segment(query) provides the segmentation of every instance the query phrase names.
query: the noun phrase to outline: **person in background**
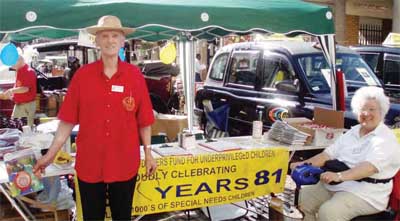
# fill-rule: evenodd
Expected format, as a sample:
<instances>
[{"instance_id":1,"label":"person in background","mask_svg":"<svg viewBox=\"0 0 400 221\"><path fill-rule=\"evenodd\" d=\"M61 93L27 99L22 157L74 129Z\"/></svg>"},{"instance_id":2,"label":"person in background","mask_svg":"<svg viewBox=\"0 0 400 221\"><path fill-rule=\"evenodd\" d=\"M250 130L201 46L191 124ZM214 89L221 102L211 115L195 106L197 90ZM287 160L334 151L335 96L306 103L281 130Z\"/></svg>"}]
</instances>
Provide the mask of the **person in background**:
<instances>
[{"instance_id":1,"label":"person in background","mask_svg":"<svg viewBox=\"0 0 400 221\"><path fill-rule=\"evenodd\" d=\"M33 126L36 108L37 79L36 74L33 69L30 68L28 64L25 63L25 60L19 48L19 57L16 64L12 68L16 70L16 82L14 85L14 87L7 90L3 93L3 99L8 99L13 100L15 103L11 118L16 118L27 117L28 123L29 126Z\"/></svg>"},{"instance_id":2,"label":"person in background","mask_svg":"<svg viewBox=\"0 0 400 221\"><path fill-rule=\"evenodd\" d=\"M34 168L35 175L39 175L54 159L57 153L70 135L74 125L79 124L79 131L77 137L77 151L75 167L78 179L84 220L105 220L106 197L108 196L112 220L131 220L131 213L133 196L138 169L140 165L140 139L144 150L144 160L147 174L151 175L155 172L157 165L151 153L151 125L154 121L152 107L147 87L143 75L138 67L122 61L118 57L119 49L123 47L126 35L134 32L132 28L123 27L118 17L108 15L100 18L97 25L88 27L87 31L96 36L95 41L101 52L101 59L78 69L70 83L67 94L58 115L60 122L54 139L46 155L39 159Z\"/></svg>"},{"instance_id":3,"label":"person in background","mask_svg":"<svg viewBox=\"0 0 400 221\"><path fill-rule=\"evenodd\" d=\"M39 67L39 71L43 73L44 75L46 72L45 68L46 70L46 65L45 64L41 64Z\"/></svg>"},{"instance_id":4,"label":"person in background","mask_svg":"<svg viewBox=\"0 0 400 221\"><path fill-rule=\"evenodd\" d=\"M382 88L372 87L364 87L356 91L352 99L351 106L353 111L357 116L359 124L351 128L348 132L343 135L332 145L327 148L321 153L307 160L300 162L292 163L290 167L293 169L298 165L306 163L310 163L314 166L319 167L323 166L327 161L336 159L347 165L349 169L337 173L328 171L321 174L319 183L315 185L303 187L300 192L299 201L300 208L305 214L305 220L350 220L355 217L365 215L375 214L386 209L388 204L389 196L393 187L392 179L400 168L400 148L393 131L383 123L384 118L389 109L389 99L384 93ZM330 184L332 182L342 182L336 185Z\"/></svg>"},{"instance_id":5,"label":"person in background","mask_svg":"<svg viewBox=\"0 0 400 221\"><path fill-rule=\"evenodd\" d=\"M75 73L80 67L80 62L78 58L73 56L69 57L68 58L68 65L66 69L64 71L64 77L66 80L68 86L70 83Z\"/></svg>"},{"instance_id":6,"label":"person in background","mask_svg":"<svg viewBox=\"0 0 400 221\"><path fill-rule=\"evenodd\" d=\"M69 60L68 65L70 69L69 75L68 76L68 80L71 81L75 73L80 67L80 61L79 59L75 57L71 57L71 60Z\"/></svg>"},{"instance_id":7,"label":"person in background","mask_svg":"<svg viewBox=\"0 0 400 221\"><path fill-rule=\"evenodd\" d=\"M201 56L200 54L196 54L195 67L195 82L201 82L205 80L206 74L206 66L203 64L201 64Z\"/></svg>"}]
</instances>

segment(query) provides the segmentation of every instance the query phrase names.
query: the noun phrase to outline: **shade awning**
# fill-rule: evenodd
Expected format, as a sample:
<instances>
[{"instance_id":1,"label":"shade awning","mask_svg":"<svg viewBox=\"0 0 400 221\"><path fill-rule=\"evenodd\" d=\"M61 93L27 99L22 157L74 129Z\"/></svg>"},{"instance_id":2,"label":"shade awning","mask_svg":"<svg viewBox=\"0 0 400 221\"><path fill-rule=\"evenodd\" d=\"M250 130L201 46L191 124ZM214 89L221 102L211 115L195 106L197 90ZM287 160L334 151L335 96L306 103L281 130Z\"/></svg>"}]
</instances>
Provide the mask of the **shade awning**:
<instances>
[{"instance_id":1,"label":"shade awning","mask_svg":"<svg viewBox=\"0 0 400 221\"><path fill-rule=\"evenodd\" d=\"M80 29L96 24L98 19L104 15L110 14L118 16L121 20L124 26L136 28L136 32L127 38L141 39L153 41L165 39L170 39L184 31L199 39L209 39L224 36L230 33L244 34L255 31L281 33L287 34L292 33L306 33L317 35L334 33L334 28L331 10L327 7L296 0L200 0L111 0L22 0L18 1L10 0L1 0L0 5L0 33L9 35L10 39L17 41L27 41L37 38L49 38L53 39L69 37L78 34Z\"/></svg>"}]
</instances>

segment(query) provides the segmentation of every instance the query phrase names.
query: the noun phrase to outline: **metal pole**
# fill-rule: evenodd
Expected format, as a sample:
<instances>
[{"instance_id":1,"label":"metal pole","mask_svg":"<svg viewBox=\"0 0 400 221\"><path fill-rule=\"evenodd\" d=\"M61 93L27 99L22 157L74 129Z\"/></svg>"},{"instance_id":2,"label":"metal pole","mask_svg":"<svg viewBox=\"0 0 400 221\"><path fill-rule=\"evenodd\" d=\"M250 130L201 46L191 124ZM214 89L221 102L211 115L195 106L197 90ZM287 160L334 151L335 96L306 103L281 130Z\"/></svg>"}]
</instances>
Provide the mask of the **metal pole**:
<instances>
[{"instance_id":1,"label":"metal pole","mask_svg":"<svg viewBox=\"0 0 400 221\"><path fill-rule=\"evenodd\" d=\"M186 42L186 61L188 65L186 66L188 75L187 91L188 91L186 98L187 107L188 123L188 127L189 133L193 134L194 120L194 101L195 79L195 45L193 40L189 40L187 41Z\"/></svg>"},{"instance_id":2,"label":"metal pole","mask_svg":"<svg viewBox=\"0 0 400 221\"><path fill-rule=\"evenodd\" d=\"M188 132L193 134L194 120L194 94L195 72L195 48L193 40L188 33L183 33L186 34L179 39L179 51L180 55L179 59L181 68L181 73L183 77L184 90L185 96L185 107L188 119Z\"/></svg>"},{"instance_id":3,"label":"metal pole","mask_svg":"<svg viewBox=\"0 0 400 221\"><path fill-rule=\"evenodd\" d=\"M329 66L331 71L330 78L330 88L332 100L332 106L333 110L337 110L337 101L336 94L337 96L336 87L336 56L335 39L335 35L333 34L326 34L328 35L323 35L317 36L323 53Z\"/></svg>"},{"instance_id":4,"label":"metal pole","mask_svg":"<svg viewBox=\"0 0 400 221\"><path fill-rule=\"evenodd\" d=\"M27 217L19 206L12 197L8 194L6 190L4 189L3 184L0 184L0 192L2 192L4 194L11 204L17 211L22 217L25 221L29 221L29 218Z\"/></svg>"}]
</instances>

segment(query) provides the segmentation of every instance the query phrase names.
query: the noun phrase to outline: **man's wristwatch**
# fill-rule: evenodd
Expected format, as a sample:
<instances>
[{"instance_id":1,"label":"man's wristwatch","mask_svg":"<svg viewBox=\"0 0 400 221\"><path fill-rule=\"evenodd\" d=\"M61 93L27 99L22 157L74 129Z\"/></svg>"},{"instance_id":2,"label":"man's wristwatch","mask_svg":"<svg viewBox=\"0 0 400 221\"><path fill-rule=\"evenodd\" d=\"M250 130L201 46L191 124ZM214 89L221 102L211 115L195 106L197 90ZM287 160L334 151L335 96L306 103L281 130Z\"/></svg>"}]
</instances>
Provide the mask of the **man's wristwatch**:
<instances>
[{"instance_id":1,"label":"man's wristwatch","mask_svg":"<svg viewBox=\"0 0 400 221\"><path fill-rule=\"evenodd\" d=\"M341 172L337 172L339 173L336 173L338 177L341 182L343 181L342 173Z\"/></svg>"}]
</instances>

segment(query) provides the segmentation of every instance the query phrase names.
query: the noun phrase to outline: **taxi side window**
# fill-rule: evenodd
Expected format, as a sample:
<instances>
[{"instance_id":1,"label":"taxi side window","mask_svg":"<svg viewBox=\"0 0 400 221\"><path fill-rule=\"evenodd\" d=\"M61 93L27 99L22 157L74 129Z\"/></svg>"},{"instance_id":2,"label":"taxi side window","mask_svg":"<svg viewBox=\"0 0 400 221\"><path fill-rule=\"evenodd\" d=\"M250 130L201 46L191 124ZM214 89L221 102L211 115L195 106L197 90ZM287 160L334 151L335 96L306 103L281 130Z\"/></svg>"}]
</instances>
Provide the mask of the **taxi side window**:
<instances>
[{"instance_id":1,"label":"taxi side window","mask_svg":"<svg viewBox=\"0 0 400 221\"><path fill-rule=\"evenodd\" d=\"M275 88L277 83L281 82L282 81L293 81L294 84L296 78L293 69L287 60L279 56L270 56L264 58L263 84L263 88Z\"/></svg>"},{"instance_id":2,"label":"taxi side window","mask_svg":"<svg viewBox=\"0 0 400 221\"><path fill-rule=\"evenodd\" d=\"M384 74L383 79L385 84L400 84L400 75L399 77L400 69L400 56L394 55L385 55L384 68Z\"/></svg>"},{"instance_id":3,"label":"taxi side window","mask_svg":"<svg viewBox=\"0 0 400 221\"><path fill-rule=\"evenodd\" d=\"M229 68L227 82L231 84L249 86L254 86L256 81L256 74L257 64L259 56L259 51L245 51L247 52L240 51L242 52L237 52L232 55L232 57Z\"/></svg>"},{"instance_id":4,"label":"taxi side window","mask_svg":"<svg viewBox=\"0 0 400 221\"><path fill-rule=\"evenodd\" d=\"M379 56L379 54L377 53L360 53L361 56L371 68L376 74L378 62Z\"/></svg>"},{"instance_id":5,"label":"taxi side window","mask_svg":"<svg viewBox=\"0 0 400 221\"><path fill-rule=\"evenodd\" d=\"M209 77L214 80L217 80L222 81L223 79L224 74L229 54L227 53L226 53L218 56L214 61L211 68Z\"/></svg>"}]
</instances>

